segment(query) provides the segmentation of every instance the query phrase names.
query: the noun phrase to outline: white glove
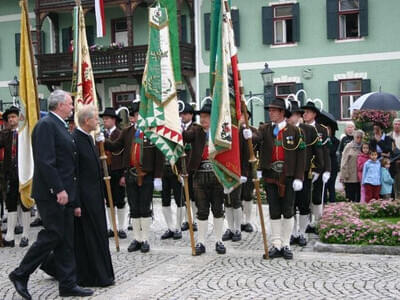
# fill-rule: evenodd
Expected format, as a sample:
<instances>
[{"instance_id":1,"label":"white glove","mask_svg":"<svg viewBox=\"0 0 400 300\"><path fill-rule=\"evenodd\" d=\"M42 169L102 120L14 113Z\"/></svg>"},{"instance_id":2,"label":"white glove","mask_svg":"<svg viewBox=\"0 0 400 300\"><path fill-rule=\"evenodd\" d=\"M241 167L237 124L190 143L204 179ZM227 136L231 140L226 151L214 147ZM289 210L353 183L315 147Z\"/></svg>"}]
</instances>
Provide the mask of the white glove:
<instances>
[{"instance_id":1,"label":"white glove","mask_svg":"<svg viewBox=\"0 0 400 300\"><path fill-rule=\"evenodd\" d=\"M312 183L313 183L318 180L318 179L320 175L320 174L316 172L312 172L312 177L313 175L312 179Z\"/></svg>"},{"instance_id":2,"label":"white glove","mask_svg":"<svg viewBox=\"0 0 400 300\"><path fill-rule=\"evenodd\" d=\"M162 182L161 178L155 178L154 181L154 190L158 192L162 190Z\"/></svg>"},{"instance_id":3,"label":"white glove","mask_svg":"<svg viewBox=\"0 0 400 300\"><path fill-rule=\"evenodd\" d=\"M100 132L96 137L96 142L99 142L100 143L105 141L105 138L103 132Z\"/></svg>"},{"instance_id":4,"label":"white glove","mask_svg":"<svg viewBox=\"0 0 400 300\"><path fill-rule=\"evenodd\" d=\"M243 135L244 139L245 139L247 140L252 138L252 133L251 129L246 128L246 129L243 130Z\"/></svg>"},{"instance_id":5,"label":"white glove","mask_svg":"<svg viewBox=\"0 0 400 300\"><path fill-rule=\"evenodd\" d=\"M240 179L240 183L242 184L247 182L247 177L243 176L241 176Z\"/></svg>"},{"instance_id":6,"label":"white glove","mask_svg":"<svg viewBox=\"0 0 400 300\"><path fill-rule=\"evenodd\" d=\"M330 172L324 172L322 176L323 183L327 183L330 178Z\"/></svg>"},{"instance_id":7,"label":"white glove","mask_svg":"<svg viewBox=\"0 0 400 300\"><path fill-rule=\"evenodd\" d=\"M261 179L262 177L262 172L263 171L259 170L257 172L257 179Z\"/></svg>"},{"instance_id":8,"label":"white glove","mask_svg":"<svg viewBox=\"0 0 400 300\"><path fill-rule=\"evenodd\" d=\"M178 181L182 184L183 187L184 185L184 180L183 176L179 175L178 177Z\"/></svg>"},{"instance_id":9,"label":"white glove","mask_svg":"<svg viewBox=\"0 0 400 300\"><path fill-rule=\"evenodd\" d=\"M303 182L301 180L297 179L296 178L293 182L292 186L294 191L297 192L297 191L301 191L303 188Z\"/></svg>"}]
</instances>

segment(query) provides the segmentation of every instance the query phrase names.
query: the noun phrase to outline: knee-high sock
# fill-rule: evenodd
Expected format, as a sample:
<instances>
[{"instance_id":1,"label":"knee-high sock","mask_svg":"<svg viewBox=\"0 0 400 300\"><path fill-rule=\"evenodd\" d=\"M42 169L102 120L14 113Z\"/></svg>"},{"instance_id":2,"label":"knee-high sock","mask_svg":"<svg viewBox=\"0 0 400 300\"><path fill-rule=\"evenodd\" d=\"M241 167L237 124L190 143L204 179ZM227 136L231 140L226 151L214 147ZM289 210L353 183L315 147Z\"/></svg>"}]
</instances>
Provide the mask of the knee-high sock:
<instances>
[{"instance_id":1,"label":"knee-high sock","mask_svg":"<svg viewBox=\"0 0 400 300\"><path fill-rule=\"evenodd\" d=\"M126 220L127 218L126 207L120 209L119 208L117 209L118 223L118 229L121 230L125 231L126 229Z\"/></svg>"},{"instance_id":2,"label":"knee-high sock","mask_svg":"<svg viewBox=\"0 0 400 300\"><path fill-rule=\"evenodd\" d=\"M222 241L223 228L224 224L224 220L221 216L221 218L215 218L213 219L214 229L217 243Z\"/></svg>"},{"instance_id":3,"label":"knee-high sock","mask_svg":"<svg viewBox=\"0 0 400 300\"><path fill-rule=\"evenodd\" d=\"M285 247L290 247L290 237L293 229L294 219L293 217L289 218L283 218L281 222L282 226L281 227L281 234L282 246Z\"/></svg>"},{"instance_id":4,"label":"knee-high sock","mask_svg":"<svg viewBox=\"0 0 400 300\"><path fill-rule=\"evenodd\" d=\"M197 242L202 244L205 245L206 237L207 239L208 225L208 220L199 220L197 221L198 225L198 231Z\"/></svg>"},{"instance_id":5,"label":"knee-high sock","mask_svg":"<svg viewBox=\"0 0 400 300\"><path fill-rule=\"evenodd\" d=\"M171 206L163 206L162 208L162 212L164 216L165 221L168 229L172 231L174 231L174 228L172 218L172 211Z\"/></svg>"},{"instance_id":6,"label":"knee-high sock","mask_svg":"<svg viewBox=\"0 0 400 300\"><path fill-rule=\"evenodd\" d=\"M30 211L26 212L22 212L22 222L23 230L22 237L29 238L30 225L31 221L31 215Z\"/></svg>"},{"instance_id":7,"label":"knee-high sock","mask_svg":"<svg viewBox=\"0 0 400 300\"><path fill-rule=\"evenodd\" d=\"M275 220L270 220L271 228L271 236L270 234L272 244L275 248L280 249L282 248L281 231L281 219L277 219Z\"/></svg>"},{"instance_id":8,"label":"knee-high sock","mask_svg":"<svg viewBox=\"0 0 400 300\"><path fill-rule=\"evenodd\" d=\"M6 241L10 241L14 240L14 232L17 220L17 213L16 211L14 212L8 212L7 217L7 232L5 238Z\"/></svg>"},{"instance_id":9,"label":"knee-high sock","mask_svg":"<svg viewBox=\"0 0 400 300\"><path fill-rule=\"evenodd\" d=\"M320 205L313 205L312 208L312 212L315 218L315 223L318 223L321 218L322 214L322 204L318 204Z\"/></svg>"},{"instance_id":10,"label":"knee-high sock","mask_svg":"<svg viewBox=\"0 0 400 300\"><path fill-rule=\"evenodd\" d=\"M225 207L225 217L227 221L228 225L228 230L229 228L232 232L234 229L234 220L233 209L230 207Z\"/></svg>"},{"instance_id":11,"label":"knee-high sock","mask_svg":"<svg viewBox=\"0 0 400 300\"><path fill-rule=\"evenodd\" d=\"M243 212L245 216L245 222L247 223L251 223L251 219L252 211L253 202L251 201L243 201Z\"/></svg>"},{"instance_id":12,"label":"knee-high sock","mask_svg":"<svg viewBox=\"0 0 400 300\"><path fill-rule=\"evenodd\" d=\"M113 229L112 221L112 217L111 210L109 207L106 207L106 211L107 227L109 229Z\"/></svg>"},{"instance_id":13,"label":"knee-high sock","mask_svg":"<svg viewBox=\"0 0 400 300\"><path fill-rule=\"evenodd\" d=\"M179 232L180 231L181 225L184 219L184 218L186 211L185 207L183 206L181 207L177 207L176 218L176 228Z\"/></svg>"},{"instance_id":14,"label":"knee-high sock","mask_svg":"<svg viewBox=\"0 0 400 300\"><path fill-rule=\"evenodd\" d=\"M197 223L197 212L198 210L195 202L193 201L191 201L192 214L193 218L193 223Z\"/></svg>"},{"instance_id":15,"label":"knee-high sock","mask_svg":"<svg viewBox=\"0 0 400 300\"><path fill-rule=\"evenodd\" d=\"M242 209L240 208L236 208L238 209L233 209L233 214L234 228L234 232L240 232L241 230L242 211Z\"/></svg>"},{"instance_id":16,"label":"knee-high sock","mask_svg":"<svg viewBox=\"0 0 400 300\"><path fill-rule=\"evenodd\" d=\"M140 222L142 230L142 240L144 241L148 241L149 237L149 233L151 224L152 223L152 219L151 217L147 217L145 218L140 218Z\"/></svg>"},{"instance_id":17,"label":"knee-high sock","mask_svg":"<svg viewBox=\"0 0 400 300\"><path fill-rule=\"evenodd\" d=\"M309 215L299 215L299 233L304 236L305 234L306 229L309 223Z\"/></svg>"},{"instance_id":18,"label":"knee-high sock","mask_svg":"<svg viewBox=\"0 0 400 300\"><path fill-rule=\"evenodd\" d=\"M140 218L132 218L132 225L133 235L134 239L140 242L144 239L142 239L141 229L141 225Z\"/></svg>"},{"instance_id":19,"label":"knee-high sock","mask_svg":"<svg viewBox=\"0 0 400 300\"><path fill-rule=\"evenodd\" d=\"M297 218L295 214L294 218L294 222L293 225L292 234L294 237L298 237L299 234L298 229L297 222Z\"/></svg>"}]
</instances>

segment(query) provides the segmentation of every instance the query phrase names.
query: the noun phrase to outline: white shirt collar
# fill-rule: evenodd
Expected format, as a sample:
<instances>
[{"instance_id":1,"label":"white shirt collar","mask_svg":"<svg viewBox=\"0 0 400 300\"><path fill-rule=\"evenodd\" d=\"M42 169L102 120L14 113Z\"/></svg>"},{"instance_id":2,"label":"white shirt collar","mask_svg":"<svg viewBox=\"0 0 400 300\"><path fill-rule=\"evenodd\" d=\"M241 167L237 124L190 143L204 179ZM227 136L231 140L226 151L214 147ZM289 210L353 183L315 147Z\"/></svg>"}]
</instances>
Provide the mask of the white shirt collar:
<instances>
[{"instance_id":1,"label":"white shirt collar","mask_svg":"<svg viewBox=\"0 0 400 300\"><path fill-rule=\"evenodd\" d=\"M302 123L300 121L296 123L296 127L300 127L298 126Z\"/></svg>"},{"instance_id":2,"label":"white shirt collar","mask_svg":"<svg viewBox=\"0 0 400 300\"><path fill-rule=\"evenodd\" d=\"M277 124L273 122L272 121L272 125L278 125L279 131L283 129L285 126L286 128L287 123L286 120L283 120L283 121Z\"/></svg>"},{"instance_id":3,"label":"white shirt collar","mask_svg":"<svg viewBox=\"0 0 400 300\"><path fill-rule=\"evenodd\" d=\"M64 123L66 126L67 124L64 119L60 118L62 117L60 116L56 113L52 111L49 112L51 113Z\"/></svg>"},{"instance_id":4,"label":"white shirt collar","mask_svg":"<svg viewBox=\"0 0 400 300\"><path fill-rule=\"evenodd\" d=\"M107 129L107 130L110 136L116 128L116 126L113 126L111 129Z\"/></svg>"},{"instance_id":5,"label":"white shirt collar","mask_svg":"<svg viewBox=\"0 0 400 300\"><path fill-rule=\"evenodd\" d=\"M183 123L184 129L185 131L192 123L191 119L189 122L185 123Z\"/></svg>"},{"instance_id":6,"label":"white shirt collar","mask_svg":"<svg viewBox=\"0 0 400 300\"><path fill-rule=\"evenodd\" d=\"M88 135L91 135L78 126L77 129L86 135L90 136Z\"/></svg>"}]
</instances>

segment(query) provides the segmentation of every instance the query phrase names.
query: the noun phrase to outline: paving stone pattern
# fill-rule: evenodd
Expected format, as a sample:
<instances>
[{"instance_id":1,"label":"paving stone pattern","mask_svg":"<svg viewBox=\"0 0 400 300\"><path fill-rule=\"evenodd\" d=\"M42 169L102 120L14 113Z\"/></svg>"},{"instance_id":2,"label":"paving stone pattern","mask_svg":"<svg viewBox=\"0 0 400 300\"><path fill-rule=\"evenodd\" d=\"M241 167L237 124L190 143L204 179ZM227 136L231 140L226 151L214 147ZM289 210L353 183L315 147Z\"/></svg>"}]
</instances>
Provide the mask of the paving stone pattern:
<instances>
[{"instance_id":1,"label":"paving stone pattern","mask_svg":"<svg viewBox=\"0 0 400 300\"><path fill-rule=\"evenodd\" d=\"M129 232L127 240L121 240L121 251L117 253L112 238L110 244L116 278L116 285L108 288L96 288L93 296L86 299L122 300L135 299L280 299L400 299L400 256L321 253L312 252L312 245L316 240L316 236L310 236L310 245L304 248L294 247L294 260L289 261L282 259L262 260L263 248L262 239L259 228L252 234L243 233L241 242L227 242L227 255L219 255L215 253L215 243L212 230L212 221L210 217L209 235L206 254L199 257L192 257L191 253L188 233L184 233L183 239L177 241L171 240L161 241L160 237L165 229L160 202L156 200L154 204L155 215L150 242L151 250L148 254L126 252L132 235ZM7 276L16 267L26 250L18 247L12 248L0 248L0 300L21 299L16 293ZM30 278L29 289L34 299L59 299L57 282L38 270ZM34 229L30 241L34 240L38 231ZM254 225L258 224L258 216L254 215Z\"/></svg>"}]
</instances>

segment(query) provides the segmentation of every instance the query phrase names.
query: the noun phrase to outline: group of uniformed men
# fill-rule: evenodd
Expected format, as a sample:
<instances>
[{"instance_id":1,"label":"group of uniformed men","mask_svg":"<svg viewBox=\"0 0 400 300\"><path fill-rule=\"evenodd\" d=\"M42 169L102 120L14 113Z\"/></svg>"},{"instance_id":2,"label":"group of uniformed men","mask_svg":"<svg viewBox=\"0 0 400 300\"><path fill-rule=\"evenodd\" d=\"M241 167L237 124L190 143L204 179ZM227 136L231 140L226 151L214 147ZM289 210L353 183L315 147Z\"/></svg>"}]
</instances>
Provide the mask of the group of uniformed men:
<instances>
[{"instance_id":1,"label":"group of uniformed men","mask_svg":"<svg viewBox=\"0 0 400 300\"><path fill-rule=\"evenodd\" d=\"M240 136L241 185L228 194L224 194L224 190L214 173L208 155L208 137L210 125L211 102L206 102L199 111L194 111L193 107L186 103L180 113L188 176L188 185L193 214L193 228L197 233L196 254L200 255L206 252L205 242L207 237L210 208L213 215L213 223L216 240L215 251L220 254L226 254L226 249L223 241L241 241L241 231L252 232L251 217L254 188L247 140L251 138L259 154L259 168L257 175L264 185L269 206L271 247L269 251L270 258L283 257L288 260L294 258L289 244L307 245L305 232L315 232L315 225L322 216L322 200L323 185L329 180L330 174L329 143L329 133L324 125L315 122L320 112L312 101L301 107L298 102L276 99L268 105L270 121L257 128L246 128L243 116L240 121ZM134 103L130 110L130 125L122 130L118 129L119 117L113 108L106 108L102 115L105 134L97 136L97 141L104 141L107 152L113 200L117 213L119 239L127 238L126 227L125 191L127 196L129 207L129 217L132 222L133 239L128 248L128 252L139 251L144 253L150 251L149 238L150 226L152 222L152 203L153 191L161 191L162 209L167 228L161 239L182 239L182 232L188 229L184 199L181 163L179 161L173 168L158 149L136 126L139 108L139 103ZM15 222L13 214L19 199L11 197L7 204L9 215L9 222ZM8 141L12 162L16 159L13 134L9 133ZM177 207L175 223L171 207L171 190ZM15 179L9 171L7 176L11 192ZM0 147L6 147L3 141L7 136L3 132L0 136ZM227 220L228 228L224 231L224 215ZM107 209L107 218L111 221L111 210ZM194 122L195 114L199 115L199 124ZM314 217L314 222L310 224L310 212ZM6 242L12 238L7 230ZM299 213L299 220L295 219L297 209ZM109 237L113 236L113 230L109 229Z\"/></svg>"}]
</instances>

